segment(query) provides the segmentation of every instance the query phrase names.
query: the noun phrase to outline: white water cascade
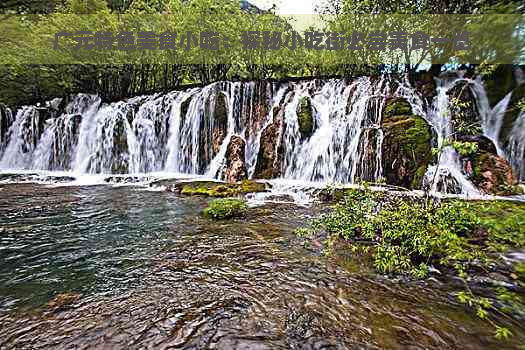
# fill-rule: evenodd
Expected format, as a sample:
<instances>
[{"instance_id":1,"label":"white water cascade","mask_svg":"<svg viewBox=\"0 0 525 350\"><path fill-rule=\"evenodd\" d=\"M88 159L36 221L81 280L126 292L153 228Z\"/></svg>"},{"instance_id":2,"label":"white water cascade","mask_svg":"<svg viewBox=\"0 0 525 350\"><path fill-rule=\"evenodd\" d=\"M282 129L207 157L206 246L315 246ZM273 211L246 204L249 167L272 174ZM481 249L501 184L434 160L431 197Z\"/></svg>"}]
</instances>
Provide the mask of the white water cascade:
<instances>
[{"instance_id":1,"label":"white water cascade","mask_svg":"<svg viewBox=\"0 0 525 350\"><path fill-rule=\"evenodd\" d=\"M428 106L416 90L406 82L394 84L386 75L380 78L337 79L294 82L219 82L202 87L132 98L107 104L97 96L81 94L73 98L61 112L59 100L42 107L25 106L18 109L14 118L3 113L0 133L0 170L53 170L69 171L75 174L128 174L165 172L223 178L227 161L228 146L234 137L243 139L246 173L253 178L262 152L262 136L269 127L276 127L280 131L275 134L275 162L280 177L286 180L351 183L361 180L376 181L383 177L382 158L383 132L380 121L388 96L405 97L410 103L414 113L423 116L435 131L437 145L442 148L439 164L429 167L426 177L433 190L469 194L479 193L465 176L457 152L445 143L454 132L451 120L451 108L448 93L462 78L439 80L436 98ZM506 153L524 178L525 116L521 115L512 129L508 148L503 151L497 140L502 117L510 98L510 93L494 109L490 110L483 86L480 81L469 80L486 136L494 141L499 151ZM298 112L306 98L311 112L312 131L306 135L301 129Z\"/></svg>"}]
</instances>

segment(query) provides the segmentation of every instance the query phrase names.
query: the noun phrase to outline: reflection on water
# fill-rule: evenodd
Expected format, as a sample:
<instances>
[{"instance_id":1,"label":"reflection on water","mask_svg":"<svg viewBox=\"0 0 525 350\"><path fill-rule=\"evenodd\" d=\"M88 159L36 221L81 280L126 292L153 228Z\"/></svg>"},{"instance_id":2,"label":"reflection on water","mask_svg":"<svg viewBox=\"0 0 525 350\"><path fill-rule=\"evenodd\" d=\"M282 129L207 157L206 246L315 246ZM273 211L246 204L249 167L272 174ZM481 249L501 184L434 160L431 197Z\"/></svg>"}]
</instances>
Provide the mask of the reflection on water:
<instances>
[{"instance_id":1,"label":"reflection on water","mask_svg":"<svg viewBox=\"0 0 525 350\"><path fill-rule=\"evenodd\" d=\"M291 349L503 349L513 345L498 343L492 336L492 328L457 305L444 287L420 282L395 282L373 274L368 268L352 260L336 263L321 255L317 245L306 245L293 235L293 230L319 209L279 205L253 208L247 218L235 221L213 222L199 215L208 200L201 198L180 198L171 193L143 191L139 188L99 186L85 187L49 187L32 184L9 184L0 188L0 348L80 348ZM517 341L523 338L523 330L513 329Z\"/></svg>"}]
</instances>

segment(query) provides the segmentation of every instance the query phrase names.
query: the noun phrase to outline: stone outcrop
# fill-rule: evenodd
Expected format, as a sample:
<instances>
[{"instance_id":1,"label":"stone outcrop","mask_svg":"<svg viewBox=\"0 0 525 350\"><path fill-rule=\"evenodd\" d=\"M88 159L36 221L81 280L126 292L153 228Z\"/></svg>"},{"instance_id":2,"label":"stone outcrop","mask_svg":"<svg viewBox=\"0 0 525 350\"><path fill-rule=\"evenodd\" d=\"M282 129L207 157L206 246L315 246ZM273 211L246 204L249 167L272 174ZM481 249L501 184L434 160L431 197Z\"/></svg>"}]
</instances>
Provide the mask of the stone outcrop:
<instances>
[{"instance_id":1,"label":"stone outcrop","mask_svg":"<svg viewBox=\"0 0 525 350\"><path fill-rule=\"evenodd\" d=\"M382 123L384 138L382 148L382 161L383 171L387 184L409 188L418 188L420 187L428 166L432 158L431 137L432 135L430 127L422 117L412 114L410 106L406 100L402 99L389 99L386 105Z\"/></svg>"},{"instance_id":2,"label":"stone outcrop","mask_svg":"<svg viewBox=\"0 0 525 350\"><path fill-rule=\"evenodd\" d=\"M284 111L282 107L285 103L289 103L293 98L293 94L290 94L289 99L280 101L279 107L274 107L272 114L273 114L273 122L271 123L262 131L260 141L259 151L257 157L255 169L253 177L259 179L269 179L276 178L281 176L281 168L283 152L282 138L284 125Z\"/></svg>"},{"instance_id":3,"label":"stone outcrop","mask_svg":"<svg viewBox=\"0 0 525 350\"><path fill-rule=\"evenodd\" d=\"M508 161L489 152L481 151L476 154L472 160L472 174L470 179L479 189L484 191L485 193L497 195L507 195L522 194L522 189L518 186L518 182L513 175L512 168Z\"/></svg>"},{"instance_id":4,"label":"stone outcrop","mask_svg":"<svg viewBox=\"0 0 525 350\"><path fill-rule=\"evenodd\" d=\"M299 127L299 131L303 140L311 136L314 130L315 122L315 111L313 106L309 97L302 97L299 102L297 109L297 114Z\"/></svg>"},{"instance_id":5,"label":"stone outcrop","mask_svg":"<svg viewBox=\"0 0 525 350\"><path fill-rule=\"evenodd\" d=\"M517 186L518 182L513 173L510 163L502 157L498 156L496 148L492 141L482 135L472 136L461 135L456 139L462 143L475 144L474 151L469 154L460 154L464 172L472 183L480 190L488 194L499 195L511 195L521 193L521 188Z\"/></svg>"},{"instance_id":6,"label":"stone outcrop","mask_svg":"<svg viewBox=\"0 0 525 350\"><path fill-rule=\"evenodd\" d=\"M235 135L231 137L231 138L227 148L226 155L226 165L225 170L223 176L226 181L230 182L234 182L242 180L247 178L247 171L245 163L245 147L246 145L244 139L239 136Z\"/></svg>"},{"instance_id":7,"label":"stone outcrop","mask_svg":"<svg viewBox=\"0 0 525 350\"><path fill-rule=\"evenodd\" d=\"M180 195L199 195L211 197L230 197L250 193L267 191L268 187L266 183L259 182L252 180L245 180L234 183L229 183L214 181L187 181L166 179L168 180L159 180L150 184L153 186L159 186L164 187L166 191L173 192Z\"/></svg>"}]
</instances>

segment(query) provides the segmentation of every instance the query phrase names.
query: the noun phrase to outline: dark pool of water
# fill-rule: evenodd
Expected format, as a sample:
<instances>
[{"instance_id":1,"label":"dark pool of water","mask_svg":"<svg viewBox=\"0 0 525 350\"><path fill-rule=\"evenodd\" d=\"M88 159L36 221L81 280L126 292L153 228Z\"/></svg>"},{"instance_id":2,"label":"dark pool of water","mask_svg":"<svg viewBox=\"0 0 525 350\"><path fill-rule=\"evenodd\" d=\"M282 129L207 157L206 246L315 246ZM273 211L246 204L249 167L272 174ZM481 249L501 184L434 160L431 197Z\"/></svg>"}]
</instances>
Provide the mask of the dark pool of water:
<instances>
[{"instance_id":1,"label":"dark pool of water","mask_svg":"<svg viewBox=\"0 0 525 350\"><path fill-rule=\"evenodd\" d=\"M182 198L170 193L145 191L139 188L102 186L80 187L54 187L30 184L0 185L0 348L49 348L158 349L169 348L202 349L514 349L524 337L522 328L513 326L516 337L510 342L498 342L493 337L493 328L454 301L448 288L427 282L394 281L376 275L358 260L341 260L323 256L318 245L304 242L293 234L295 228L304 224L317 209L275 205L252 209L247 218L216 223L199 214L208 202L203 197Z\"/></svg>"}]
</instances>

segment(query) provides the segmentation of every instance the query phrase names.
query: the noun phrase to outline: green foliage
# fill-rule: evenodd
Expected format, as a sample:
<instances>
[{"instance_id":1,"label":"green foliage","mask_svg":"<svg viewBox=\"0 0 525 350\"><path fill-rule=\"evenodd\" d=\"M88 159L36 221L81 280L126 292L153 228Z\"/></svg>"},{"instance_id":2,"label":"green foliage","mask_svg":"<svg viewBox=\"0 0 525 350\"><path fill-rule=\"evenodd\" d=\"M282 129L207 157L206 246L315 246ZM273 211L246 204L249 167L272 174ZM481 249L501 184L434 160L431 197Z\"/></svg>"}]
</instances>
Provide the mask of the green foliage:
<instances>
[{"instance_id":1,"label":"green foliage","mask_svg":"<svg viewBox=\"0 0 525 350\"><path fill-rule=\"evenodd\" d=\"M509 247L525 247L525 204L501 201L495 202L469 202L454 200L443 201L389 197L384 193L358 189L347 192L345 197L333 207L332 211L312 221L312 230L300 230L310 235L323 229L329 233L329 243L333 244L336 238L343 238L352 242L352 251L357 251L359 245L368 247L373 246L372 255L375 268L382 273L408 274L415 278L424 278L428 275L430 265L452 269L464 282L468 277L468 268L473 263L485 265L492 261L493 257L491 253ZM510 330L494 321L494 315L511 315L517 312L525 315L525 308L522 298L505 288L499 288L494 292L497 303L485 297L475 295L465 281L465 289L457 294L458 300L473 309L478 317L494 324L496 337L503 340L511 335ZM525 267L517 264L514 278L525 279Z\"/></svg>"},{"instance_id":2,"label":"green foliage","mask_svg":"<svg viewBox=\"0 0 525 350\"><path fill-rule=\"evenodd\" d=\"M243 216L245 215L248 209L245 201L240 199L217 199L212 201L209 207L204 210L204 215L216 219L225 219Z\"/></svg>"},{"instance_id":3,"label":"green foliage","mask_svg":"<svg viewBox=\"0 0 525 350\"><path fill-rule=\"evenodd\" d=\"M466 157L469 156L475 155L478 150L478 144L475 142L471 142L453 141L452 145L460 154L461 155Z\"/></svg>"}]
</instances>

